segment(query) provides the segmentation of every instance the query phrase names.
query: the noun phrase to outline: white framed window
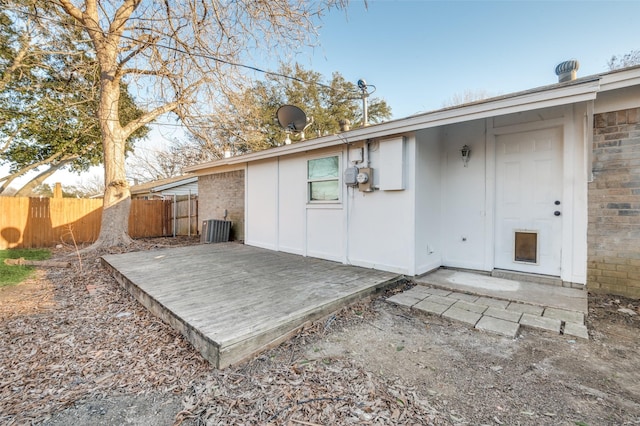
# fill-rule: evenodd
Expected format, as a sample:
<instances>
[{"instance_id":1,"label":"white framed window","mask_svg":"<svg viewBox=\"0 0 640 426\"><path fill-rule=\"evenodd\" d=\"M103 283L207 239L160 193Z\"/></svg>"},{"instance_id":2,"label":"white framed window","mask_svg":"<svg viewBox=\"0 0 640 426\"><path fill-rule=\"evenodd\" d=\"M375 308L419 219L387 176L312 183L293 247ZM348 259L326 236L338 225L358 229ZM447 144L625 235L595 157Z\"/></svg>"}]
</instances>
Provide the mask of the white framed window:
<instances>
[{"instance_id":1,"label":"white framed window","mask_svg":"<svg viewBox=\"0 0 640 426\"><path fill-rule=\"evenodd\" d=\"M336 203L340 201L340 166L339 155L311 159L307 161L307 175L308 197L308 202L313 203Z\"/></svg>"}]
</instances>

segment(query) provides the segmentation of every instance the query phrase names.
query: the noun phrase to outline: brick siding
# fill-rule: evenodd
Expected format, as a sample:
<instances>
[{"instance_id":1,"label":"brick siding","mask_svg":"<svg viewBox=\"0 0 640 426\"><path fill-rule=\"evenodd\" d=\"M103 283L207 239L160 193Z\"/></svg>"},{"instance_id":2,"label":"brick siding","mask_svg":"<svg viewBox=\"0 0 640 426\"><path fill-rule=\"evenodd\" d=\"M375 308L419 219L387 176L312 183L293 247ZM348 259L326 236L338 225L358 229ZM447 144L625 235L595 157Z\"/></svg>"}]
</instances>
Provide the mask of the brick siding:
<instances>
[{"instance_id":1,"label":"brick siding","mask_svg":"<svg viewBox=\"0 0 640 426\"><path fill-rule=\"evenodd\" d=\"M230 240L244 240L245 191L244 176L244 170L243 170L200 176L198 180L199 204L199 210L200 228L203 221L211 219L223 219L225 208L228 214L227 219L232 221L231 235Z\"/></svg>"},{"instance_id":2,"label":"brick siding","mask_svg":"<svg viewBox=\"0 0 640 426\"><path fill-rule=\"evenodd\" d=\"M590 291L640 298L640 108L596 114L594 118L593 165L594 178L588 187L589 210L588 241L588 271L587 286Z\"/></svg>"}]
</instances>

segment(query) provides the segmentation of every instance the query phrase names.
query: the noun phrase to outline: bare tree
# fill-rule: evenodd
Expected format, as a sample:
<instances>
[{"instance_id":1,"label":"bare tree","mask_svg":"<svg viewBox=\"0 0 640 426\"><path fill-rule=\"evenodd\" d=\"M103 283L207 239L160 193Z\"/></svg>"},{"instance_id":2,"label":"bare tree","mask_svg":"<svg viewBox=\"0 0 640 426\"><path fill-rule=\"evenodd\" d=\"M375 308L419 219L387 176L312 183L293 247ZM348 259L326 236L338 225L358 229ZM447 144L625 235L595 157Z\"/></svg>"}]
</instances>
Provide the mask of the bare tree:
<instances>
[{"instance_id":1,"label":"bare tree","mask_svg":"<svg viewBox=\"0 0 640 426\"><path fill-rule=\"evenodd\" d=\"M136 150L128 159L128 174L129 180L140 183L169 178L184 175L183 171L185 167L199 163L199 159L192 161L187 152L182 151L183 143L175 142L167 148L163 149L145 150Z\"/></svg>"},{"instance_id":2,"label":"bare tree","mask_svg":"<svg viewBox=\"0 0 640 426\"><path fill-rule=\"evenodd\" d=\"M614 70L636 65L640 65L640 50L633 50L621 56L613 55L607 64L610 70Z\"/></svg>"},{"instance_id":3,"label":"bare tree","mask_svg":"<svg viewBox=\"0 0 640 426\"><path fill-rule=\"evenodd\" d=\"M226 93L242 84L241 69L236 64L249 60L250 53L262 48L272 52L291 52L301 44L313 41L315 20L330 6L342 7L347 0L326 0L315 2L304 0L241 0L230 2L215 0L167 0L161 2L150 0L51 0L58 13L72 17L88 36L100 69L100 79L98 115L104 154L105 176L104 208L99 238L91 249L107 246L126 245L131 241L127 233L131 197L125 169L126 140L136 130L168 112L175 112L188 128L191 118L209 115L213 106L224 103ZM146 114L123 123L118 107L122 80L137 90L137 102L146 97ZM40 19L50 18L50 26L59 23L55 15L34 14Z\"/></svg>"},{"instance_id":4,"label":"bare tree","mask_svg":"<svg viewBox=\"0 0 640 426\"><path fill-rule=\"evenodd\" d=\"M82 180L82 182L74 187L69 188L69 191L75 192L79 197L83 198L87 198L94 197L100 195L104 193L104 182L101 176L95 174L91 174L93 175L85 176Z\"/></svg>"},{"instance_id":5,"label":"bare tree","mask_svg":"<svg viewBox=\"0 0 640 426\"><path fill-rule=\"evenodd\" d=\"M484 90L475 90L467 89L462 93L458 93L451 96L451 98L443 103L443 107L447 108L477 101L483 100L491 97L488 91Z\"/></svg>"}]
</instances>

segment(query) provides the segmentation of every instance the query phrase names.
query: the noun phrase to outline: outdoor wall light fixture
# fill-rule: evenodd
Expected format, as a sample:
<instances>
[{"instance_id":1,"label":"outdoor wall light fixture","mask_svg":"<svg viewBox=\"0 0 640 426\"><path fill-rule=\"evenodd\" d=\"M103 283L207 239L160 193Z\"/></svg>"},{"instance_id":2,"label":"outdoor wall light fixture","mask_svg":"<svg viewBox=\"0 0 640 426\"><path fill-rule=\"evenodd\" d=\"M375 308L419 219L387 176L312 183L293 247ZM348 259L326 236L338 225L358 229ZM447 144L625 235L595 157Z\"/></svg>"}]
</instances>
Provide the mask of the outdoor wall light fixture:
<instances>
[{"instance_id":1,"label":"outdoor wall light fixture","mask_svg":"<svg viewBox=\"0 0 640 426\"><path fill-rule=\"evenodd\" d=\"M461 153L463 163L464 167L467 167L467 164L470 156L471 150L469 146L465 144L460 151Z\"/></svg>"}]
</instances>

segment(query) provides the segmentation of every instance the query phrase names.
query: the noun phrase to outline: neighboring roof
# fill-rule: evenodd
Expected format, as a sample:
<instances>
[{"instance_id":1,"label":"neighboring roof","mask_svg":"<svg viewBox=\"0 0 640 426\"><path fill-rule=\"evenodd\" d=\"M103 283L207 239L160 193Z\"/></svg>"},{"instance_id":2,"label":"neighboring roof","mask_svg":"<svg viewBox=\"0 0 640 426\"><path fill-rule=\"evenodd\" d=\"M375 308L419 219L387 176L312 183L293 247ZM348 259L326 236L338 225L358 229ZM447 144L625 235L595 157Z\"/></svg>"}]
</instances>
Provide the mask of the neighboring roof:
<instances>
[{"instance_id":1,"label":"neighboring roof","mask_svg":"<svg viewBox=\"0 0 640 426\"><path fill-rule=\"evenodd\" d=\"M198 178L197 176L190 175L188 176L182 176L162 179L132 186L130 189L132 195L151 193L161 193L169 191L173 194L180 195L179 187L186 186L197 182ZM197 186L196 191L197 193Z\"/></svg>"},{"instance_id":2,"label":"neighboring roof","mask_svg":"<svg viewBox=\"0 0 640 426\"><path fill-rule=\"evenodd\" d=\"M213 161L189 167L185 171L192 172L229 165L240 164L248 162L338 145L352 141L374 138L382 138L402 133L433 127L537 109L594 100L599 92L640 85L640 65L586 77L563 83L558 83L442 109L418 114L365 127L358 128L338 134L330 135L265 150Z\"/></svg>"}]
</instances>

